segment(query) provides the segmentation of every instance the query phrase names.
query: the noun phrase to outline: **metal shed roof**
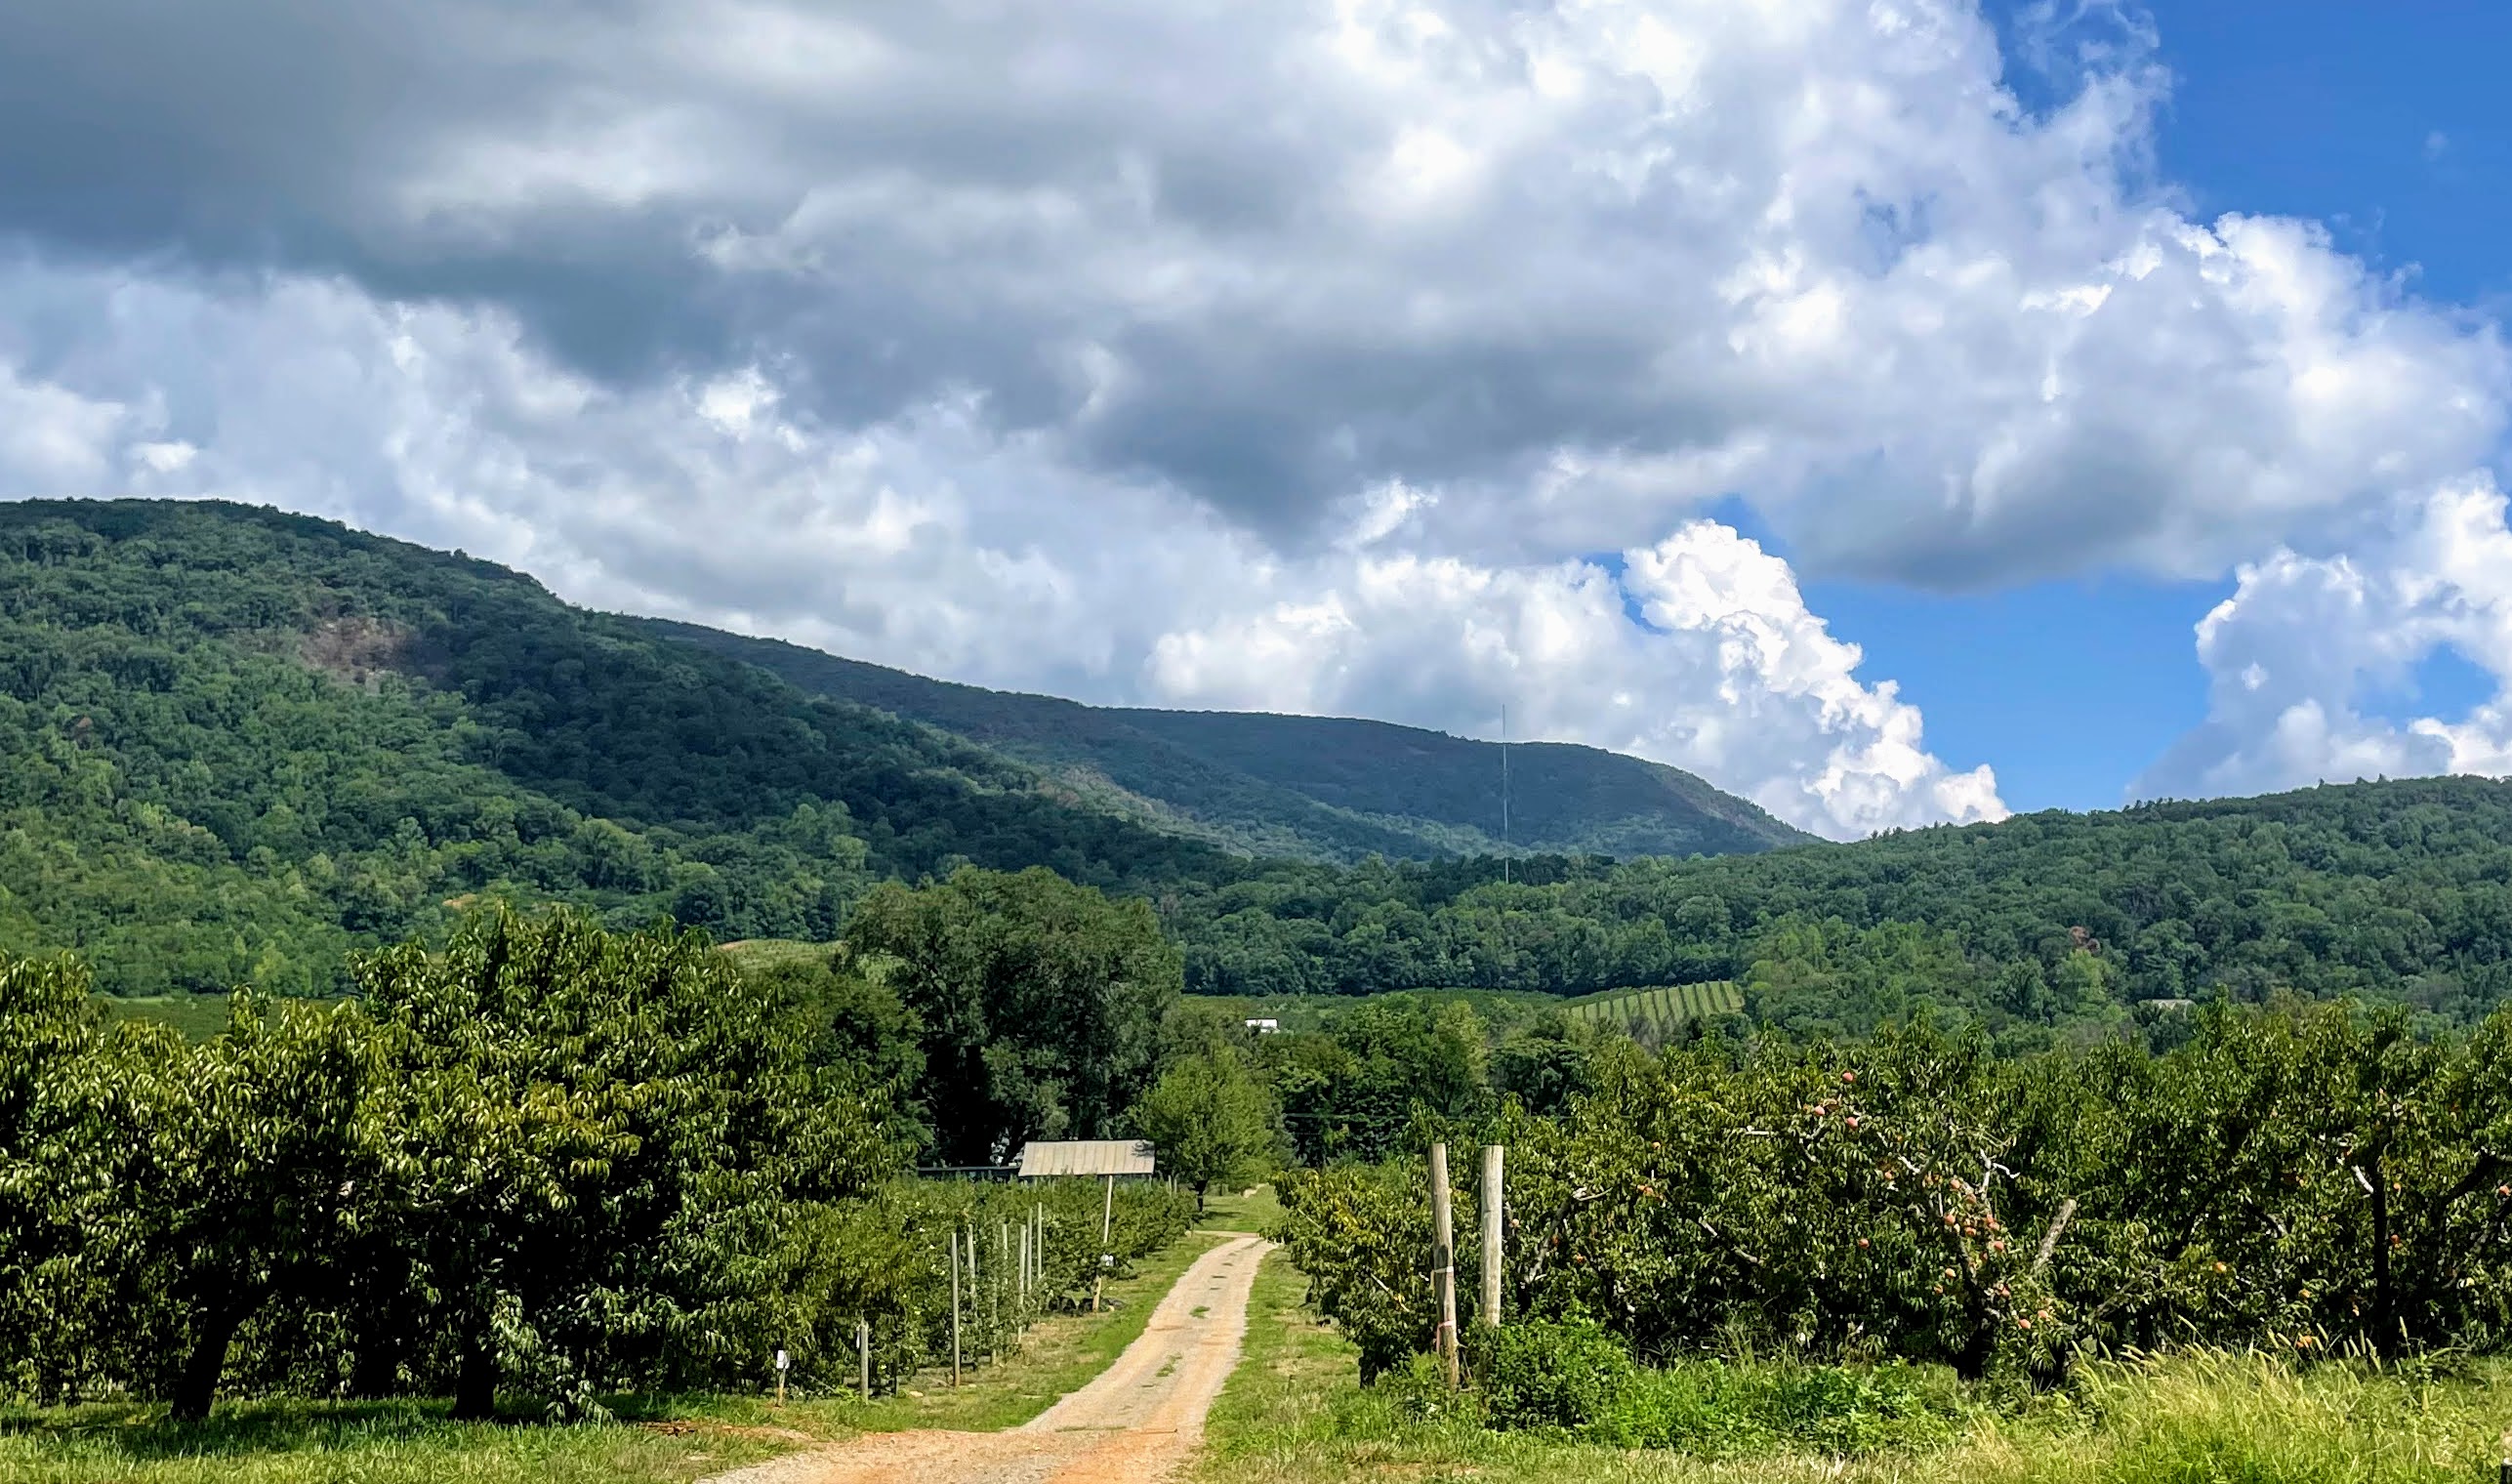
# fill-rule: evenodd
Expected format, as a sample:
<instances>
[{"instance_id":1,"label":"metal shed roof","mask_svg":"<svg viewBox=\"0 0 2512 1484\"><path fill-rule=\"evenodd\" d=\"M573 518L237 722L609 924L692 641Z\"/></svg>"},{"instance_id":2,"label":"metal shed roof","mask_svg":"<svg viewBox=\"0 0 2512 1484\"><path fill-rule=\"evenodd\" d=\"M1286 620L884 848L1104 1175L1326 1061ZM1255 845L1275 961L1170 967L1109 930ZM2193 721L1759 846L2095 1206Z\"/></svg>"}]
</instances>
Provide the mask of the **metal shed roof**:
<instances>
[{"instance_id":1,"label":"metal shed roof","mask_svg":"<svg viewBox=\"0 0 2512 1484\"><path fill-rule=\"evenodd\" d=\"M1145 1175L1154 1174L1155 1157L1152 1143L1139 1140L1082 1140L1074 1141L1032 1141L1023 1146L1017 1174L1022 1177Z\"/></svg>"}]
</instances>

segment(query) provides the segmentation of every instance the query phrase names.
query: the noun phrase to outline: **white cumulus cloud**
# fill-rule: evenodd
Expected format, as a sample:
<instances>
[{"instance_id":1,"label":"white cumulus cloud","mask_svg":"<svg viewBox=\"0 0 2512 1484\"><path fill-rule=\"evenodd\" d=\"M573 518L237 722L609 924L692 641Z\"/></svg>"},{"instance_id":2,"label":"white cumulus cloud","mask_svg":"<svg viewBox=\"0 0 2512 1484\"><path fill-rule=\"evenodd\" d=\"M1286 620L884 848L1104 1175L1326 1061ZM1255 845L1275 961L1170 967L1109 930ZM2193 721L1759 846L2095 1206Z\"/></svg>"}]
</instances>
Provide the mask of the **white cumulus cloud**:
<instances>
[{"instance_id":1,"label":"white cumulus cloud","mask_svg":"<svg viewBox=\"0 0 2512 1484\"><path fill-rule=\"evenodd\" d=\"M2302 221L2195 214L2153 171L2155 114L2169 86L2139 24L2078 46L2039 24L2033 56L2067 61L2068 97L2028 109L1974 0L1308 0L1222 9L1118 0L986 9L809 0L653 0L521 10L495 0L369 0L354 25L312 25L296 0L235 0L208 10L95 0L0 12L0 494L212 493L277 503L518 562L580 599L721 623L969 680L1117 699L1339 710L1482 732L1504 696L1532 733L1663 757L1827 832L1997 813L1985 761L1930 753L1919 708L1805 606L1796 572L1971 590L2101 570L2243 578L2201 656L2220 678L2210 723L2153 775L2231 788L2367 748L2409 767L2487 759L2483 717L2388 728L2347 687L2393 660L2336 638L2315 672L2273 636L2365 612L2414 648L2428 585L2467 584L2390 512L2473 483L2500 453L2512 369L2491 320L2421 300ZM1728 496L1747 501L1787 560L1700 516Z\"/></svg>"},{"instance_id":2,"label":"white cumulus cloud","mask_svg":"<svg viewBox=\"0 0 2512 1484\"><path fill-rule=\"evenodd\" d=\"M2240 569L2237 590L2198 626L2199 654L2211 680L2209 719L2139 782L2148 795L2244 793L2382 775L2512 772L2512 549L2505 496L2491 475L2472 474L2409 501L2340 552L2310 556L2286 549ZM2420 661L2448 648L2493 680L2493 693L2455 716L2428 715L2398 721L2368 712L2368 699L2406 691Z\"/></svg>"}]
</instances>

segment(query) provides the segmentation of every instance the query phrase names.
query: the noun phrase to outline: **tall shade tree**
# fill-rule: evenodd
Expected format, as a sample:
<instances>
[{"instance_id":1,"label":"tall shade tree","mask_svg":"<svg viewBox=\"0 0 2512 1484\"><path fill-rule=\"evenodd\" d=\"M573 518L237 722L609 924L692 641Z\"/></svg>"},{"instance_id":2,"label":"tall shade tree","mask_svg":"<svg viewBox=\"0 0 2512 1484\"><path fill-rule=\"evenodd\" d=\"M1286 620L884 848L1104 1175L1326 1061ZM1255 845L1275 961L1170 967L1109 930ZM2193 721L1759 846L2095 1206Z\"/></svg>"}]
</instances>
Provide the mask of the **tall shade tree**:
<instances>
[{"instance_id":1,"label":"tall shade tree","mask_svg":"<svg viewBox=\"0 0 2512 1484\"><path fill-rule=\"evenodd\" d=\"M1180 1059L1166 1070L1135 1108L1132 1120L1137 1133L1155 1145L1163 1166L1193 1189L1200 1209L1214 1184L1236 1184L1261 1175L1281 1144L1279 1114L1269 1093L1238 1053L1224 1050L1198 1052Z\"/></svg>"},{"instance_id":2,"label":"tall shade tree","mask_svg":"<svg viewBox=\"0 0 2512 1484\"><path fill-rule=\"evenodd\" d=\"M943 884L916 890L889 885L867 896L843 939L853 958L879 969L922 1024L926 1081L939 1154L953 1164L995 1161L1029 1137L1108 1137L1152 1077L1162 1015L1182 990L1182 964L1145 902L1112 899L1039 867L1009 875L965 867Z\"/></svg>"}]
</instances>

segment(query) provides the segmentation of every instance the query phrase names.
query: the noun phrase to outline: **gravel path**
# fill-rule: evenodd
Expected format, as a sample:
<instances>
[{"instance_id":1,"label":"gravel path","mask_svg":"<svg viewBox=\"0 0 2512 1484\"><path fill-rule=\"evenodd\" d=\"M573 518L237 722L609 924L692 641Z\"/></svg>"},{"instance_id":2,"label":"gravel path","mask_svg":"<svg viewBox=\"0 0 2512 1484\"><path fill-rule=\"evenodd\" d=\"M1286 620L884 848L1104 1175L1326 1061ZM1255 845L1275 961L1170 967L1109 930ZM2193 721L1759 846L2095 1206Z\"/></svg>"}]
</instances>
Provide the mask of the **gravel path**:
<instances>
[{"instance_id":1,"label":"gravel path","mask_svg":"<svg viewBox=\"0 0 2512 1484\"><path fill-rule=\"evenodd\" d=\"M1200 1443L1205 1417L1238 1359L1253 1280L1269 1242L1242 1236L1209 1251L1188 1269L1155 1308L1142 1335L1102 1374L1019 1428L1001 1433L929 1431L873 1434L721 1475L710 1484L1151 1484L1173 1471Z\"/></svg>"}]
</instances>

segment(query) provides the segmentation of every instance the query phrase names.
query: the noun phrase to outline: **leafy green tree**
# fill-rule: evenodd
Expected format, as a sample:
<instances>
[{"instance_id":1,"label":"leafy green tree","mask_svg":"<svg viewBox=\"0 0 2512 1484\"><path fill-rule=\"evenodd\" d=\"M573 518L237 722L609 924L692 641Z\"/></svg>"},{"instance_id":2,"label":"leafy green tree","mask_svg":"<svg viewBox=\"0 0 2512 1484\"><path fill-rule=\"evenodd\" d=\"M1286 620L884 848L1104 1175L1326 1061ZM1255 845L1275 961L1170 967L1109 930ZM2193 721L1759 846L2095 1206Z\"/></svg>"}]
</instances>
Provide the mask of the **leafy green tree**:
<instances>
[{"instance_id":1,"label":"leafy green tree","mask_svg":"<svg viewBox=\"0 0 2512 1484\"><path fill-rule=\"evenodd\" d=\"M250 994L238 994L225 1034L193 1048L164 1024L127 1025L114 1050L122 1065L144 1080L129 1199L137 1206L121 1237L141 1254L139 1276L146 1296L167 1310L170 1349L183 1358L165 1387L176 1418L206 1419L238 1332L275 1298L306 1305L331 1290L353 1196L372 1169L357 1124L371 1070L364 1017L353 1005L270 1005Z\"/></svg>"},{"instance_id":2,"label":"leafy green tree","mask_svg":"<svg viewBox=\"0 0 2512 1484\"><path fill-rule=\"evenodd\" d=\"M747 972L762 993L794 1007L818 1032L813 1056L868 1091L884 1095L894 1112L897 1132L922 1145L930 1141L929 1115L921 1096L924 1066L923 1026L913 1010L880 977L864 972L844 950L819 959L781 962Z\"/></svg>"},{"instance_id":3,"label":"leafy green tree","mask_svg":"<svg viewBox=\"0 0 2512 1484\"><path fill-rule=\"evenodd\" d=\"M97 1261L102 1240L113 1232L136 1118L131 1111L130 1083L103 1055L105 1033L91 1002L87 972L70 959L16 959L0 953L0 1384L16 1395L53 1396L74 1391L98 1370L91 1347L83 1344L91 1318L110 1305L109 1269Z\"/></svg>"},{"instance_id":4,"label":"leafy green tree","mask_svg":"<svg viewBox=\"0 0 2512 1484\"><path fill-rule=\"evenodd\" d=\"M1212 1186L1243 1184L1264 1173L1281 1143L1279 1116L1266 1090L1241 1056L1229 1051L1204 1051L1179 1058L1164 1072L1132 1112L1134 1129L1154 1144L1169 1171L1193 1189L1200 1211Z\"/></svg>"},{"instance_id":5,"label":"leafy green tree","mask_svg":"<svg viewBox=\"0 0 2512 1484\"><path fill-rule=\"evenodd\" d=\"M448 1342L457 1413L488 1415L501 1381L511 1376L577 1410L610 1385L673 1383L710 1375L727 1351L764 1344L770 1308L746 1275L770 1258L794 1202L841 1197L893 1166L880 1106L856 1087L813 1075L807 1028L751 986L700 936L654 931L613 936L563 911L534 922L500 912L474 925L439 958L412 945L376 957L362 967L386 1066L369 1111L382 1173L365 1217L391 1230L433 1299Z\"/></svg>"},{"instance_id":6,"label":"leafy green tree","mask_svg":"<svg viewBox=\"0 0 2512 1484\"><path fill-rule=\"evenodd\" d=\"M1107 1137L1151 1079L1161 1018L1180 992L1181 963L1145 903L1111 899L1040 868L1009 875L970 868L926 889L882 886L861 905L842 940L851 957L899 995L922 1028L926 1093L941 1157L954 1164L990 1163L1032 1137Z\"/></svg>"}]
</instances>

